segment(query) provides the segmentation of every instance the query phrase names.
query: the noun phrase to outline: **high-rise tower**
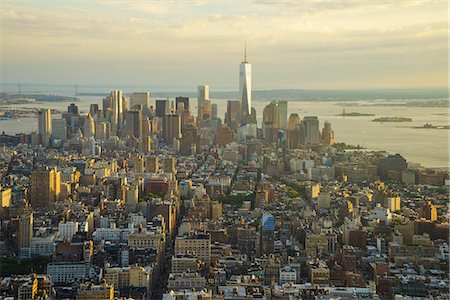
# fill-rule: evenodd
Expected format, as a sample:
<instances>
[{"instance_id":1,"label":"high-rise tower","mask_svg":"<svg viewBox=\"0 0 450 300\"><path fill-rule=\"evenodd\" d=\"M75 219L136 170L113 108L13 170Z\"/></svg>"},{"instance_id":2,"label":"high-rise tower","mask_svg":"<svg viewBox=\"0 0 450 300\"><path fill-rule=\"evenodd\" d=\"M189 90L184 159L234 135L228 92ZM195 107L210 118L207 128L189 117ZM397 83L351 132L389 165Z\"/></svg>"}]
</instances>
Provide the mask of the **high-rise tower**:
<instances>
[{"instance_id":1,"label":"high-rise tower","mask_svg":"<svg viewBox=\"0 0 450 300\"><path fill-rule=\"evenodd\" d=\"M241 98L241 102L242 116L245 120L245 116L251 115L252 110L251 109L251 64L247 61L246 54L246 48L245 46L244 55L244 61L241 62L240 67L239 95Z\"/></svg>"},{"instance_id":2,"label":"high-rise tower","mask_svg":"<svg viewBox=\"0 0 450 300\"><path fill-rule=\"evenodd\" d=\"M38 113L38 133L40 137L41 141L41 144L47 147L49 146L51 134L52 134L51 117L51 113L50 109L40 109Z\"/></svg>"}]
</instances>

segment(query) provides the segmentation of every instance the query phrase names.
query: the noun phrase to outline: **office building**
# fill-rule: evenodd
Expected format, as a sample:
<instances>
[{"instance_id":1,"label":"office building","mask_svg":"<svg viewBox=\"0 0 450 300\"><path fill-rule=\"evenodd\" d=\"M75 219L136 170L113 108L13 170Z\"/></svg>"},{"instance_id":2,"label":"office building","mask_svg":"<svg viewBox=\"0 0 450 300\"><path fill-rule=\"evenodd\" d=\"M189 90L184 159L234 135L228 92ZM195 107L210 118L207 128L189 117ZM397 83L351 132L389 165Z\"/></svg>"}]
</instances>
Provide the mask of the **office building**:
<instances>
[{"instance_id":1,"label":"office building","mask_svg":"<svg viewBox=\"0 0 450 300\"><path fill-rule=\"evenodd\" d=\"M319 122L318 117L316 116L305 116L302 123L303 124L302 133L302 144L307 145L318 145L320 141Z\"/></svg>"},{"instance_id":2,"label":"office building","mask_svg":"<svg viewBox=\"0 0 450 300\"><path fill-rule=\"evenodd\" d=\"M47 168L43 170L32 171L30 179L30 197L32 207L37 210L42 209L47 209L55 203L55 201L59 200L60 193L61 179L61 172L57 171L56 168Z\"/></svg>"},{"instance_id":3,"label":"office building","mask_svg":"<svg viewBox=\"0 0 450 300\"><path fill-rule=\"evenodd\" d=\"M104 112L106 112L105 107L106 109L110 108L112 112L111 116L111 120L110 120L113 127L114 132L115 134L119 128L120 130L123 126L123 118L124 98L121 90L113 90L115 91L111 91L110 96L106 97L109 99L105 100L104 101Z\"/></svg>"},{"instance_id":4,"label":"office building","mask_svg":"<svg viewBox=\"0 0 450 300\"><path fill-rule=\"evenodd\" d=\"M52 132L51 112L50 109L40 109L38 113L38 132L40 139L42 145L46 147L50 146L50 139Z\"/></svg>"},{"instance_id":5,"label":"office building","mask_svg":"<svg viewBox=\"0 0 450 300\"><path fill-rule=\"evenodd\" d=\"M273 101L266 106L263 111L263 117L262 126L264 141L269 144L275 142L277 138L277 133L280 126L280 107L277 101Z\"/></svg>"},{"instance_id":6,"label":"office building","mask_svg":"<svg viewBox=\"0 0 450 300\"><path fill-rule=\"evenodd\" d=\"M217 119L218 117L218 105L214 103L215 104L211 104L211 119Z\"/></svg>"},{"instance_id":7,"label":"office building","mask_svg":"<svg viewBox=\"0 0 450 300\"><path fill-rule=\"evenodd\" d=\"M163 137L167 145L173 145L174 139L178 140L181 139L181 119L180 115L176 114L168 114L163 117Z\"/></svg>"},{"instance_id":8,"label":"office building","mask_svg":"<svg viewBox=\"0 0 450 300\"><path fill-rule=\"evenodd\" d=\"M322 144L327 145L333 145L334 143L334 132L331 127L331 123L326 121L324 124L324 127L322 131Z\"/></svg>"},{"instance_id":9,"label":"office building","mask_svg":"<svg viewBox=\"0 0 450 300\"><path fill-rule=\"evenodd\" d=\"M209 86L207 85L199 85L198 88L198 103L197 105L198 109L197 118L197 122L198 126L202 126L206 124L210 121L211 117L211 102L209 99Z\"/></svg>"},{"instance_id":10,"label":"office building","mask_svg":"<svg viewBox=\"0 0 450 300\"><path fill-rule=\"evenodd\" d=\"M136 109L141 106L144 113L148 113L150 110L150 104L151 106L150 97L150 92L135 92L131 95L130 102L130 108L132 109Z\"/></svg>"},{"instance_id":11,"label":"office building","mask_svg":"<svg viewBox=\"0 0 450 300\"><path fill-rule=\"evenodd\" d=\"M188 97L179 96L175 98L176 105L176 109L178 109L180 103L181 104L182 102L185 111L189 111L190 106L189 105L189 97Z\"/></svg>"},{"instance_id":12,"label":"office building","mask_svg":"<svg viewBox=\"0 0 450 300\"><path fill-rule=\"evenodd\" d=\"M33 223L34 219L33 216L33 212L27 211L20 215L19 220L18 246L19 248L19 258L26 259L31 257L31 243L33 236Z\"/></svg>"},{"instance_id":13,"label":"office building","mask_svg":"<svg viewBox=\"0 0 450 300\"><path fill-rule=\"evenodd\" d=\"M235 130L238 128L241 121L241 103L242 102L238 101L229 100L228 102L227 100L227 109L225 117L225 122L231 129Z\"/></svg>"},{"instance_id":14,"label":"office building","mask_svg":"<svg viewBox=\"0 0 450 300\"><path fill-rule=\"evenodd\" d=\"M287 127L288 119L288 101L284 101L278 101L279 109L279 128L284 129L288 128Z\"/></svg>"},{"instance_id":15,"label":"office building","mask_svg":"<svg viewBox=\"0 0 450 300\"><path fill-rule=\"evenodd\" d=\"M143 125L142 112L141 110L130 110L126 112L125 134L129 136L133 136L137 138L141 137L143 132L142 125Z\"/></svg>"},{"instance_id":16,"label":"office building","mask_svg":"<svg viewBox=\"0 0 450 300\"><path fill-rule=\"evenodd\" d=\"M170 109L168 100L156 100L155 103L155 115L158 117L163 117L167 114L169 113L169 109Z\"/></svg>"},{"instance_id":17,"label":"office building","mask_svg":"<svg viewBox=\"0 0 450 300\"><path fill-rule=\"evenodd\" d=\"M100 122L95 124L95 138L97 139L104 140L108 138L109 136L107 129L107 123L103 122Z\"/></svg>"},{"instance_id":18,"label":"office building","mask_svg":"<svg viewBox=\"0 0 450 300\"><path fill-rule=\"evenodd\" d=\"M78 106L74 103L71 103L68 107L68 114L73 115L79 115L79 110Z\"/></svg>"},{"instance_id":19,"label":"office building","mask_svg":"<svg viewBox=\"0 0 450 300\"><path fill-rule=\"evenodd\" d=\"M264 213L261 219L261 232L260 236L261 240L260 244L261 246L261 255L265 255L264 254L268 255L274 252L274 242L275 222L275 218L272 214L268 213Z\"/></svg>"},{"instance_id":20,"label":"office building","mask_svg":"<svg viewBox=\"0 0 450 300\"><path fill-rule=\"evenodd\" d=\"M59 140L62 142L66 141L67 139L67 123L65 119L53 119L52 122L52 140Z\"/></svg>"},{"instance_id":21,"label":"office building","mask_svg":"<svg viewBox=\"0 0 450 300\"><path fill-rule=\"evenodd\" d=\"M251 101L252 96L251 83L251 64L247 61L246 52L246 47L245 49L244 56L244 60L241 62L240 67L239 93L239 95L241 100L241 104L242 116L244 119L247 115L251 115L252 111Z\"/></svg>"},{"instance_id":22,"label":"office building","mask_svg":"<svg viewBox=\"0 0 450 300\"><path fill-rule=\"evenodd\" d=\"M94 137L95 135L95 123L93 118L91 114L89 112L84 118L83 132L83 136L87 138Z\"/></svg>"}]
</instances>

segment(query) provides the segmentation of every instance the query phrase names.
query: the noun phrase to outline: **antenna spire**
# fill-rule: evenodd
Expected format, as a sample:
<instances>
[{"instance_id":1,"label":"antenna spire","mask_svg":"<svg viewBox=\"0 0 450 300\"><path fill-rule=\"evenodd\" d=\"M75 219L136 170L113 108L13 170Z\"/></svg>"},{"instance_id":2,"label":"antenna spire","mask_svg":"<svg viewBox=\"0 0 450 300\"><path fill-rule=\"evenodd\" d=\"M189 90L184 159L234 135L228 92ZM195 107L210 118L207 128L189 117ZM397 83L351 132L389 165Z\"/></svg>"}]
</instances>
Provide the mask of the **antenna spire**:
<instances>
[{"instance_id":1,"label":"antenna spire","mask_svg":"<svg viewBox=\"0 0 450 300\"><path fill-rule=\"evenodd\" d=\"M246 42L245 40L244 49L244 61L247 61L246 56Z\"/></svg>"}]
</instances>

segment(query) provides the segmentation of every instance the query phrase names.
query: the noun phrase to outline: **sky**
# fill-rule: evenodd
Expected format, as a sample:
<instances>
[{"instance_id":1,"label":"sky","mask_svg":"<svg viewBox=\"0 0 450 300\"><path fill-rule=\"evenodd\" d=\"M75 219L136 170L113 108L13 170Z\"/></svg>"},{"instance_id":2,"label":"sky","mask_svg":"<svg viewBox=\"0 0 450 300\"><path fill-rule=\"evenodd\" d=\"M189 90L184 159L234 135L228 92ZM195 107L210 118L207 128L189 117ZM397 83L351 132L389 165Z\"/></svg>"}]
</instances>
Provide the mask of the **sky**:
<instances>
[{"instance_id":1,"label":"sky","mask_svg":"<svg viewBox=\"0 0 450 300\"><path fill-rule=\"evenodd\" d=\"M211 90L238 90L239 64L243 59L244 43L247 43L247 58L252 63L253 89L349 89L404 88L446 88L448 83L448 18L449 10L447 1L368 0L314 1L209 1L205 0L191 1L18 1L0 0L0 83L74 84L83 85L101 84L142 85L154 90L163 89L195 90L198 84L208 84Z\"/></svg>"}]
</instances>

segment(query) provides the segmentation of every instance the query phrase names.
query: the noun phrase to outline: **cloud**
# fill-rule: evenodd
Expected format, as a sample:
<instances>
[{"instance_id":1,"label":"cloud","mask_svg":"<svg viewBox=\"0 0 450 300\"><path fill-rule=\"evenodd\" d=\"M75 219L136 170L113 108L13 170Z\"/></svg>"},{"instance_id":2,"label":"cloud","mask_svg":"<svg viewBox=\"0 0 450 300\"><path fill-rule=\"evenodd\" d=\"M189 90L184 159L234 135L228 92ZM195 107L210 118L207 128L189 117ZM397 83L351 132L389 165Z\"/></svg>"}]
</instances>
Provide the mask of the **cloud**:
<instances>
[{"instance_id":1,"label":"cloud","mask_svg":"<svg viewBox=\"0 0 450 300\"><path fill-rule=\"evenodd\" d=\"M438 74L448 65L443 54L448 48L446 2L406 1L258 1L253 2L179 1L168 2L150 1L98 1L87 3L80 7L72 7L66 3L56 6L34 5L12 2L6 4L0 13L3 32L2 60L8 61L8 70L16 70L10 74L19 74L25 69L22 64L79 65L89 64L89 69L98 66L98 72L93 72L93 79L111 65L119 65L131 72L143 72L139 65L148 65L152 72L163 74L170 72L172 81L194 80L194 76L212 78L210 73L215 72L216 82L221 78L228 85L237 79L224 77L235 73L236 64L241 59L243 43L247 40L249 55L255 64L255 70L265 70L258 82L270 82L273 73L278 73L279 81L292 82L292 75L288 69L301 69L314 63L317 72L344 61L348 75L361 69L365 62L376 58L379 65L391 70L393 76L402 76L401 71L395 71L395 66L402 67L397 57L402 56L418 74L428 58ZM330 74L339 82L345 81L346 74L339 74L334 70ZM436 76L422 79L427 82L444 82ZM178 74L191 74L185 78ZM80 78L84 78L85 74L79 73Z\"/></svg>"}]
</instances>

